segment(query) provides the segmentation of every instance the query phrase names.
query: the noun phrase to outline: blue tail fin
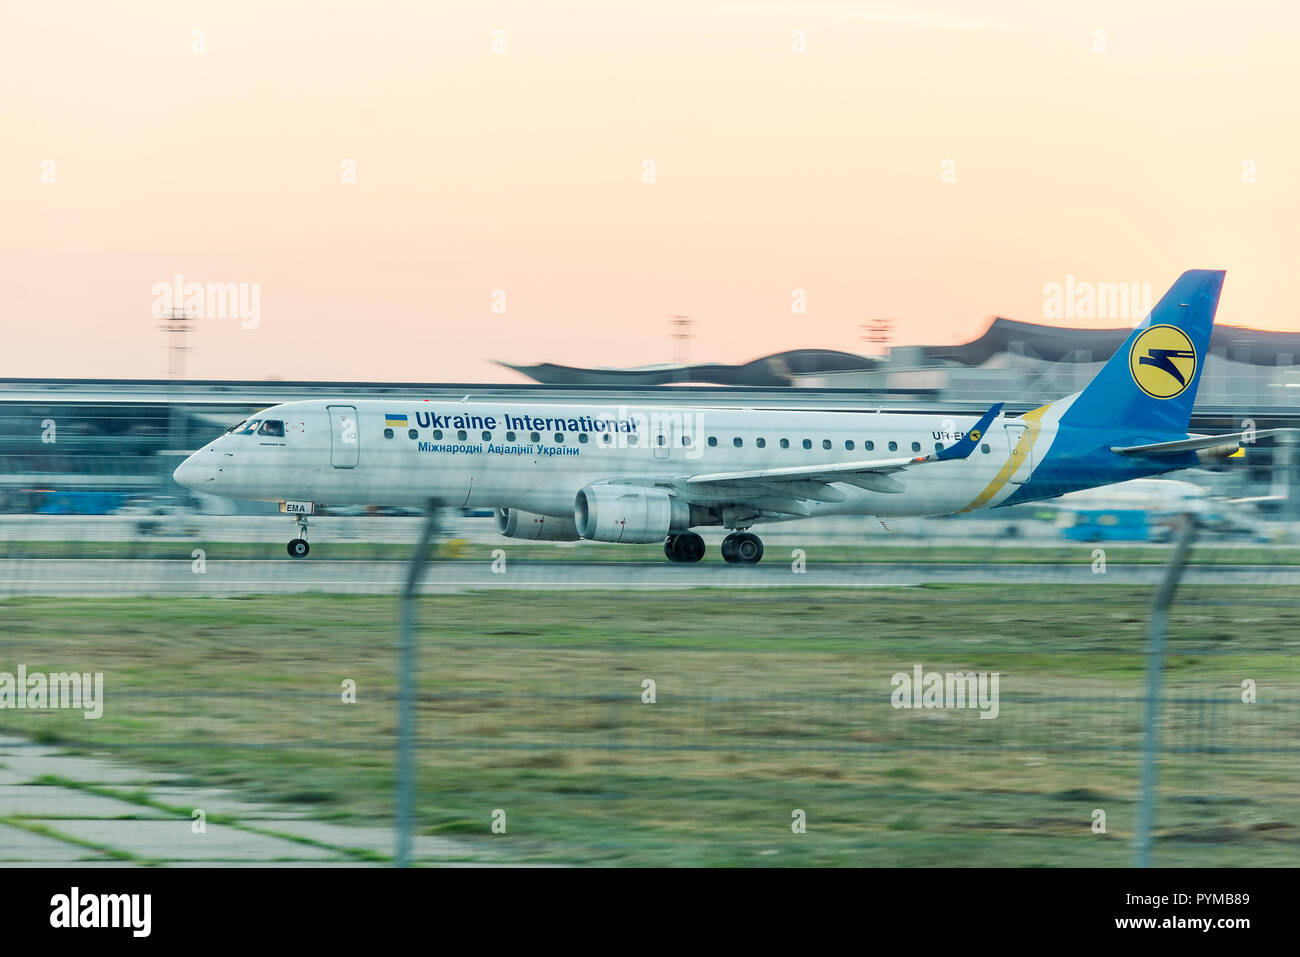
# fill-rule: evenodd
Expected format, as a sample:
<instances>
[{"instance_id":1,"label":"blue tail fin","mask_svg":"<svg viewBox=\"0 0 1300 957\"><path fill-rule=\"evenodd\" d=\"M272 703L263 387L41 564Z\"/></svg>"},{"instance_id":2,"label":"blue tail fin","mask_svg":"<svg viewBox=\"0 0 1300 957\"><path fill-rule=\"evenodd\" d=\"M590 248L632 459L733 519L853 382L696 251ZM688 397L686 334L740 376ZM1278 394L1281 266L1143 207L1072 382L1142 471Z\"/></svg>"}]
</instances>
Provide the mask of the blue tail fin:
<instances>
[{"instance_id":1,"label":"blue tail fin","mask_svg":"<svg viewBox=\"0 0 1300 957\"><path fill-rule=\"evenodd\" d=\"M1218 270L1191 270L1184 272L1062 416L1061 423L1079 426L1127 427L1137 433L1186 435L1226 271Z\"/></svg>"}]
</instances>

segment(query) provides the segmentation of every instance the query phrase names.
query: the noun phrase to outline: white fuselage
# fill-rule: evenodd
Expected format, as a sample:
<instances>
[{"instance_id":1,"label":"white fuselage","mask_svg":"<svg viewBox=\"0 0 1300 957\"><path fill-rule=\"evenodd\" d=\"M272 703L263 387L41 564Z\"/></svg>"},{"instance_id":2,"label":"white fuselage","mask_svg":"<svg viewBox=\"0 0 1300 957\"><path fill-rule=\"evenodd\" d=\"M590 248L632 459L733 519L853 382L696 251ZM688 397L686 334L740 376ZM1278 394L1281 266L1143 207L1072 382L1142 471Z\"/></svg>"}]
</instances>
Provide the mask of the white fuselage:
<instances>
[{"instance_id":1,"label":"white fuselage","mask_svg":"<svg viewBox=\"0 0 1300 957\"><path fill-rule=\"evenodd\" d=\"M449 506L513 508L550 516L572 518L576 493L587 484L625 481L668 489L692 475L758 468L819 466L934 452L937 445L950 445L976 422L976 416L633 406L551 405L529 402L416 402L387 399L294 401L268 409L249 422L283 422L283 435L261 434L256 426L226 433L194 454L177 471L177 480L196 490L238 498L333 504L420 506L432 499ZM997 505L1027 480L1053 440L1058 416L1054 405L1035 418L996 419L969 458L935 463L899 474L896 491L869 490L846 483L833 483L835 501L807 501L807 514L935 515ZM760 509L759 522L797 517ZM694 493L695 499L712 494L724 501L730 493L723 488Z\"/></svg>"}]
</instances>

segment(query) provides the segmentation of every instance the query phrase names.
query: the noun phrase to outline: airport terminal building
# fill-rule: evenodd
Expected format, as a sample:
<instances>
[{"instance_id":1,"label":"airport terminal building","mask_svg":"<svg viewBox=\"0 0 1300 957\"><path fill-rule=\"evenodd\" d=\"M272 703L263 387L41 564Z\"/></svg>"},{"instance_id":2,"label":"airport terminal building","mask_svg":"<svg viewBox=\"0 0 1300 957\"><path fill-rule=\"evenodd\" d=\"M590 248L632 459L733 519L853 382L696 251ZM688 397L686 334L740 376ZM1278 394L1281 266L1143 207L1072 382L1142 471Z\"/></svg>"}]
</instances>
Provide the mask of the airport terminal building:
<instances>
[{"instance_id":1,"label":"airport terminal building","mask_svg":"<svg viewBox=\"0 0 1300 957\"><path fill-rule=\"evenodd\" d=\"M995 317L981 337L956 345L895 347L883 358L819 349L790 350L738 364L664 365L625 369L589 369L546 363L528 366L502 364L540 383L556 386L596 386L626 388L687 384L758 388L792 388L860 391L874 396L980 404L1001 400L1039 404L1082 389L1130 335L1131 328L1088 329L1055 327ZM1198 394L1198 407L1230 407L1259 410L1300 407L1300 374L1300 333L1264 331L1241 327L1215 326Z\"/></svg>"}]
</instances>

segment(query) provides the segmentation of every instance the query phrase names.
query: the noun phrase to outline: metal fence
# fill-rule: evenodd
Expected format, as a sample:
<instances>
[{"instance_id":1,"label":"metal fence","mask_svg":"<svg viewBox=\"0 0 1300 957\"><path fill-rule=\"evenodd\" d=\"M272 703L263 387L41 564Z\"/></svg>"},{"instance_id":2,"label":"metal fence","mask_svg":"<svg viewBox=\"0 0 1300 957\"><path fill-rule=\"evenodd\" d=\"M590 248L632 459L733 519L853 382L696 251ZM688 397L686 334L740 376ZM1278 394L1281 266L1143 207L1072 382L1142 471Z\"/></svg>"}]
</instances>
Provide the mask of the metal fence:
<instances>
[{"instance_id":1,"label":"metal fence","mask_svg":"<svg viewBox=\"0 0 1300 957\"><path fill-rule=\"evenodd\" d=\"M101 517L43 512L25 498L0 523L0 862L56 861L383 864L1120 864L1213 865L1295 863L1300 823L1300 671L1296 666L1300 560L1283 513L1257 511L1256 533L1203 529L1169 609L1158 659L1151 658L1150 607L1175 546L1156 542L1076 542L1033 512L995 520L1024 527L1010 539L991 526L945 521L889 534L868 520L782 532L759 567L666 566L656 548L523 544L496 538L491 519L444 512L426 567L412 568L419 516L321 518L323 539L358 521L353 539L294 563L283 554L291 523L283 515L204 515L189 501L133 503L129 495ZM158 474L158 461L124 439L118 454L94 451L121 475ZM1149 854L1141 857L1143 756L1151 755ZM1151 710L1149 664L1160 663L1159 710ZM45 694L32 697L31 675L46 675ZM72 673L84 679L72 707Z\"/></svg>"}]
</instances>

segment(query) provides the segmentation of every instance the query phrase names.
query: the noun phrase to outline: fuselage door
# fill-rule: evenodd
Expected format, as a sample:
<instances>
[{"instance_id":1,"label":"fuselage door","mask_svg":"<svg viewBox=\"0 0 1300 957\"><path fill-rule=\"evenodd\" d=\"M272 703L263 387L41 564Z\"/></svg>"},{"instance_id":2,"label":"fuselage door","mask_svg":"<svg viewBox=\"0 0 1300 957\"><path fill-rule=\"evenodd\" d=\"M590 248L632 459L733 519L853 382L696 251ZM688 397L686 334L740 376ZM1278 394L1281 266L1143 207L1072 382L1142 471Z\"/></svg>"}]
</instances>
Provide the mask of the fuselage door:
<instances>
[{"instance_id":1,"label":"fuselage door","mask_svg":"<svg viewBox=\"0 0 1300 957\"><path fill-rule=\"evenodd\" d=\"M1026 425L1019 423L1006 423L1005 430L1008 442L1011 465L1010 481L1015 484L1022 484L1029 480L1033 467L1033 458L1032 447Z\"/></svg>"},{"instance_id":2,"label":"fuselage door","mask_svg":"<svg viewBox=\"0 0 1300 957\"><path fill-rule=\"evenodd\" d=\"M331 465L336 468L355 468L359 461L359 431L355 406L328 406L331 428Z\"/></svg>"}]
</instances>

